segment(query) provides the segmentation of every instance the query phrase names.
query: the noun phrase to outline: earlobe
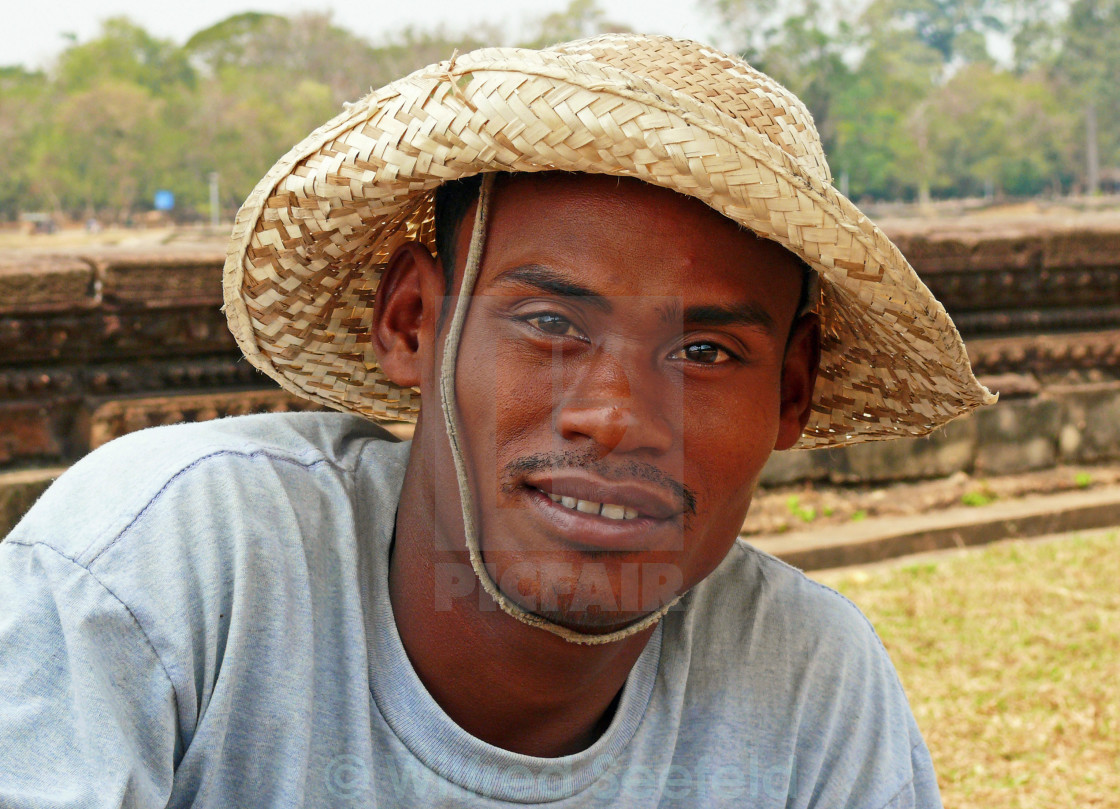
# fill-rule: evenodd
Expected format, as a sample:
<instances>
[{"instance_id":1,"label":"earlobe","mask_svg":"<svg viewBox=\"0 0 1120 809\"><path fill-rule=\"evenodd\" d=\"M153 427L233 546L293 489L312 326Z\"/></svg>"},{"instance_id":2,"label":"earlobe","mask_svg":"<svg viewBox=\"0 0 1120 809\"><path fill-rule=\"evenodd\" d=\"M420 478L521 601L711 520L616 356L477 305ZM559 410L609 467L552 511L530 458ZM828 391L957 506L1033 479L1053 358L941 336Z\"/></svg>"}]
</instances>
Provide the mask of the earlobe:
<instances>
[{"instance_id":1,"label":"earlobe","mask_svg":"<svg viewBox=\"0 0 1120 809\"><path fill-rule=\"evenodd\" d=\"M422 361L426 337L431 338L426 332L432 328L435 320L430 308L434 299L431 293L432 279L441 276L435 260L424 246L415 242L409 242L398 248L387 263L379 283L374 309L371 343L382 371L395 384L404 388L420 385L422 374Z\"/></svg>"},{"instance_id":2,"label":"earlobe","mask_svg":"<svg viewBox=\"0 0 1120 809\"><path fill-rule=\"evenodd\" d=\"M781 406L779 432L775 445L776 450L789 449L797 443L810 417L814 391L820 360L820 322L816 313L806 313L793 324L784 360L781 384Z\"/></svg>"}]
</instances>

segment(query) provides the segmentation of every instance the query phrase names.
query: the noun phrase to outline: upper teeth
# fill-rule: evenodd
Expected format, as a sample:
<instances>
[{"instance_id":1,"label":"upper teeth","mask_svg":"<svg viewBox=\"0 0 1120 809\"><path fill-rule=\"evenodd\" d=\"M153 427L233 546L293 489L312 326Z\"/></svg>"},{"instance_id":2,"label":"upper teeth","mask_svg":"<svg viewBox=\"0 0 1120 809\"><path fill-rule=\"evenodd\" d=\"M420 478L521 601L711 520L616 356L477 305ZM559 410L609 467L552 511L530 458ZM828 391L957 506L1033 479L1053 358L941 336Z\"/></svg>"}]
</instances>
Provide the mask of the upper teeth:
<instances>
[{"instance_id":1,"label":"upper teeth","mask_svg":"<svg viewBox=\"0 0 1120 809\"><path fill-rule=\"evenodd\" d=\"M579 499L572 497L562 496L546 492L547 496L553 501L566 507L580 512L599 515L613 520L629 520L638 517L638 512L634 509L614 504L597 502Z\"/></svg>"}]
</instances>

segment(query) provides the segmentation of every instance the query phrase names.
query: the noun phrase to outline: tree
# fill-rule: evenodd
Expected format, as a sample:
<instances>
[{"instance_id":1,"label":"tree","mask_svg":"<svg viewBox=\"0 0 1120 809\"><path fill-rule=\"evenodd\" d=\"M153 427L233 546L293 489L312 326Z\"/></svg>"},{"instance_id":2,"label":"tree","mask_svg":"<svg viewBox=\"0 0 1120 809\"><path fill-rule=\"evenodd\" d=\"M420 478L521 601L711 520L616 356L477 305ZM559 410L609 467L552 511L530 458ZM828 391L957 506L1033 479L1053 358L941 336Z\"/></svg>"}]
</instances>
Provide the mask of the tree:
<instances>
[{"instance_id":1,"label":"tree","mask_svg":"<svg viewBox=\"0 0 1120 809\"><path fill-rule=\"evenodd\" d=\"M49 132L37 148L34 183L43 185L42 192L54 196L69 210L86 214L103 209L111 210L116 219L124 219L137 205L141 196L154 192L151 157L159 125L162 102L153 98L139 85L117 80L107 80L97 85L68 96L57 109Z\"/></svg>"},{"instance_id":2,"label":"tree","mask_svg":"<svg viewBox=\"0 0 1120 809\"><path fill-rule=\"evenodd\" d=\"M892 28L912 34L917 40L938 53L944 63L987 61L989 57L986 42L986 33L1004 30L1003 22L995 12L1002 0L873 0L864 15L865 23L875 28Z\"/></svg>"},{"instance_id":3,"label":"tree","mask_svg":"<svg viewBox=\"0 0 1120 809\"><path fill-rule=\"evenodd\" d=\"M1069 173L1062 168L1069 165L1073 123L1051 85L1040 76L1022 77L984 65L972 65L961 70L931 98L930 114L931 122L929 147L938 165L938 175L933 179L934 189L942 194L981 194L988 189L1019 196L1034 195L1060 189L1070 181Z\"/></svg>"},{"instance_id":4,"label":"tree","mask_svg":"<svg viewBox=\"0 0 1120 809\"><path fill-rule=\"evenodd\" d=\"M0 218L11 219L22 209L41 207L48 201L34 194L31 164L34 145L42 136L53 95L46 74L36 71L27 71L19 67L0 68Z\"/></svg>"},{"instance_id":5,"label":"tree","mask_svg":"<svg viewBox=\"0 0 1120 809\"><path fill-rule=\"evenodd\" d=\"M54 70L54 79L60 87L69 92L79 92L107 80L133 83L157 94L169 92L177 85L194 86L195 75L184 53L171 41L154 38L143 29L124 17L115 17L103 21L100 36L86 43L76 44L62 53Z\"/></svg>"},{"instance_id":6,"label":"tree","mask_svg":"<svg viewBox=\"0 0 1120 809\"><path fill-rule=\"evenodd\" d=\"M356 98L368 91L369 78L376 60L374 48L365 40L334 24L330 13L306 13L290 19L276 14L246 13L232 16L192 36L183 49L208 77L220 79L231 74L250 85L269 84L272 92L282 92L285 88L306 79L330 87L336 106Z\"/></svg>"},{"instance_id":7,"label":"tree","mask_svg":"<svg viewBox=\"0 0 1120 809\"><path fill-rule=\"evenodd\" d=\"M1012 66L1015 72L1021 75L1033 70L1046 69L1053 65L1060 47L1062 23L1068 13L1067 3L1063 0L1003 0L998 11L1013 48Z\"/></svg>"},{"instance_id":8,"label":"tree","mask_svg":"<svg viewBox=\"0 0 1120 809\"><path fill-rule=\"evenodd\" d=\"M519 43L523 47L539 49L550 45L604 33L627 31L624 26L608 21L606 14L596 0L569 0L567 7L563 10L547 14L537 20L531 27L534 31L525 40Z\"/></svg>"},{"instance_id":9,"label":"tree","mask_svg":"<svg viewBox=\"0 0 1120 809\"><path fill-rule=\"evenodd\" d=\"M1120 0L1075 0L1064 27L1062 47L1056 65L1056 75L1066 90L1082 106L1084 126L1084 164L1083 175L1085 187L1090 194L1099 192L1100 165L1120 165Z\"/></svg>"},{"instance_id":10,"label":"tree","mask_svg":"<svg viewBox=\"0 0 1120 809\"><path fill-rule=\"evenodd\" d=\"M938 169L928 150L928 98L935 88L942 64L940 54L907 32L881 28L869 43L861 62L836 98L836 144L831 159L835 173L849 175L852 196L907 198L926 196Z\"/></svg>"},{"instance_id":11,"label":"tree","mask_svg":"<svg viewBox=\"0 0 1120 809\"><path fill-rule=\"evenodd\" d=\"M184 45L184 50L192 61L209 75L214 75L229 67L262 67L262 58L269 49L261 47L271 31L279 29L284 30L290 25L289 21L280 15L260 12L245 12L233 15L193 34Z\"/></svg>"}]
</instances>

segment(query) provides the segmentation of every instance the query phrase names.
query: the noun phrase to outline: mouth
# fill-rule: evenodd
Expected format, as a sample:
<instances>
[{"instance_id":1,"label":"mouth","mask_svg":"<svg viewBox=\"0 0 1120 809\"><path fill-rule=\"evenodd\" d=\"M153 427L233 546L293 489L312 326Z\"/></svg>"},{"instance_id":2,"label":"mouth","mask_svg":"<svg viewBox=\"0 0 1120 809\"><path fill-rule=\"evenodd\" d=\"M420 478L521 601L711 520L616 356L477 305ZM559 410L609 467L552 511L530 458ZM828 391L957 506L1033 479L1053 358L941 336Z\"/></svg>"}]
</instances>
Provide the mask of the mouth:
<instances>
[{"instance_id":1,"label":"mouth","mask_svg":"<svg viewBox=\"0 0 1120 809\"><path fill-rule=\"evenodd\" d=\"M523 482L524 486L538 492L554 504L571 511L616 521L631 521L642 517L660 521L673 519L684 512L684 504L664 487L639 479L610 480L592 472L578 469L565 469L529 475Z\"/></svg>"},{"instance_id":2,"label":"mouth","mask_svg":"<svg viewBox=\"0 0 1120 809\"><path fill-rule=\"evenodd\" d=\"M633 520L639 516L638 510L620 504L599 502L551 493L543 490L539 490L553 502L564 508L584 514L597 515L612 520Z\"/></svg>"},{"instance_id":3,"label":"mouth","mask_svg":"<svg viewBox=\"0 0 1120 809\"><path fill-rule=\"evenodd\" d=\"M631 477L624 480L610 480L588 470L564 469L530 474L515 486L551 528L552 535L569 545L595 551L632 551L679 546L685 504L668 489L653 482Z\"/></svg>"}]
</instances>

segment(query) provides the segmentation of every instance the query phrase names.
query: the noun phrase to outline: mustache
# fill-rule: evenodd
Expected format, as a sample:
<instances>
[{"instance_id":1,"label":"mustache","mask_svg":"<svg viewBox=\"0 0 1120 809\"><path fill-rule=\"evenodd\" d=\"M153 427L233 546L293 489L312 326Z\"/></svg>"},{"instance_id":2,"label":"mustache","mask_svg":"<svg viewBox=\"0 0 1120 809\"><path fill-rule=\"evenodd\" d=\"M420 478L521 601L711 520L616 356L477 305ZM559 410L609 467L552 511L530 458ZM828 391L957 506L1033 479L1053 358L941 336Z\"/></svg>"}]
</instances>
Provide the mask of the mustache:
<instances>
[{"instance_id":1,"label":"mustache","mask_svg":"<svg viewBox=\"0 0 1120 809\"><path fill-rule=\"evenodd\" d=\"M607 463L596 457L594 452L564 451L537 453L521 457L507 464L503 471L505 482L501 488L507 494L517 487L517 480L533 473L557 471L567 469L579 469L592 472L608 481L641 480L652 483L670 491L679 503L684 514L690 516L695 514L697 498L694 492L687 486L651 464L639 461L631 461Z\"/></svg>"}]
</instances>

